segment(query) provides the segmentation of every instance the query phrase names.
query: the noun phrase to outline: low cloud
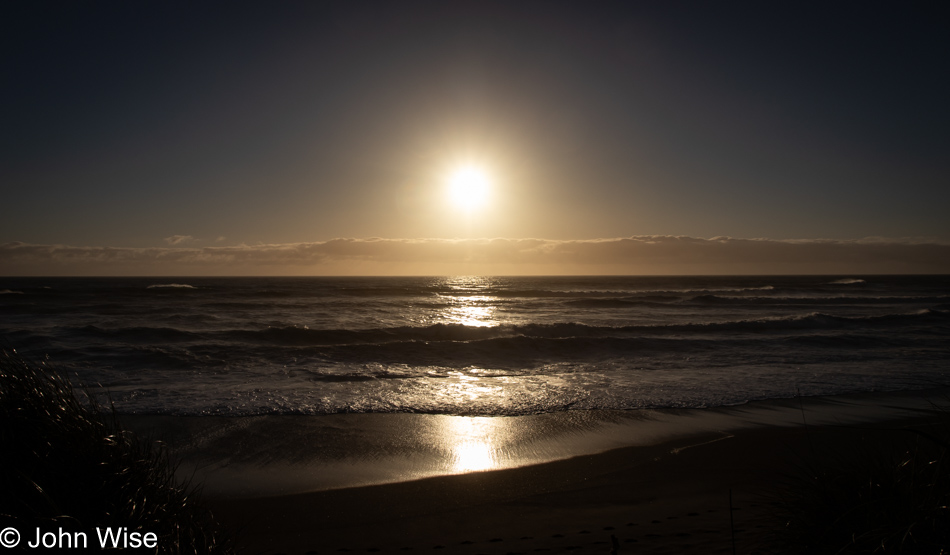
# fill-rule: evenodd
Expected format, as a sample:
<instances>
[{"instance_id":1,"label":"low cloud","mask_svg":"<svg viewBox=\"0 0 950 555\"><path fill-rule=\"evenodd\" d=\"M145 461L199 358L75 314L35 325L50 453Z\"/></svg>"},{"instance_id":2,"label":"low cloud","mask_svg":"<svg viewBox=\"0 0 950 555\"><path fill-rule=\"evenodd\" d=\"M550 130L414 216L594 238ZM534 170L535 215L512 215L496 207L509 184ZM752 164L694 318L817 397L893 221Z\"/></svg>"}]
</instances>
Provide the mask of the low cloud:
<instances>
[{"instance_id":1,"label":"low cloud","mask_svg":"<svg viewBox=\"0 0 950 555\"><path fill-rule=\"evenodd\" d=\"M585 240L512 239L334 239L320 242L198 247L129 248L40 245L15 242L0 245L0 274L7 275L436 275L459 274L507 275L528 274L797 274L950 273L950 244L931 240L872 238L856 240L782 240L717 237L708 239L679 236L638 236Z\"/></svg>"},{"instance_id":2,"label":"low cloud","mask_svg":"<svg viewBox=\"0 0 950 555\"><path fill-rule=\"evenodd\" d=\"M182 243L192 242L197 240L195 237L187 235L173 235L175 236L166 237L164 240L167 244L172 245L178 245Z\"/></svg>"}]
</instances>

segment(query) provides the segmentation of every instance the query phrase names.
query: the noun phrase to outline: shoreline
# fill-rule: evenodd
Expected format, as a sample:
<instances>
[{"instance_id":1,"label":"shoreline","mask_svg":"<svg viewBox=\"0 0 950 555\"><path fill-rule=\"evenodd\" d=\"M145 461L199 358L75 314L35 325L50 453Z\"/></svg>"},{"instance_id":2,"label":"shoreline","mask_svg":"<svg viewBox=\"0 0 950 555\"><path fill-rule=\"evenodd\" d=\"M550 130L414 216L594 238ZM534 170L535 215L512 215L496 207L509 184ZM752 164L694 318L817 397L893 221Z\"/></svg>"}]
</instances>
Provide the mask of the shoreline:
<instances>
[{"instance_id":1,"label":"shoreline","mask_svg":"<svg viewBox=\"0 0 950 555\"><path fill-rule=\"evenodd\" d=\"M522 416L477 417L400 413L368 413L317 415L275 415L244 417L196 417L120 415L122 423L140 436L161 439L169 446L172 458L180 461L178 477L198 482L209 495L222 498L262 497L405 482L443 476L520 468L632 447L648 447L692 437L713 439L741 431L759 428L787 429L805 426L854 425L911 419L950 399L950 388L880 393L856 393L832 396L755 401L740 405L702 409L640 409L633 411L570 411Z\"/></svg>"},{"instance_id":2,"label":"shoreline","mask_svg":"<svg viewBox=\"0 0 950 555\"><path fill-rule=\"evenodd\" d=\"M946 439L950 433L947 389L775 400L713 409L634 411L583 411L496 418L407 414L356 414L319 417L279 416L246 418L129 417L124 427L108 410L82 401L65 375L3 353L4 390L10 425L5 428L21 456L4 476L37 476L10 483L13 493L6 515L36 514L39 522L100 523L104 514L144 515L137 530L153 532L170 546L220 546L229 553L405 552L431 549L461 555L551 553L790 553L804 546L827 546L832 553L853 544L861 553L885 544L946 546ZM399 477L387 483L353 486L379 476ZM168 457L185 461L176 478ZM105 504L84 513L90 501L102 495ZM405 468L390 469L393 460L403 461ZM332 471L347 467L351 473L342 477ZM164 436L168 449L151 443Z\"/></svg>"},{"instance_id":3,"label":"shoreline","mask_svg":"<svg viewBox=\"0 0 950 555\"><path fill-rule=\"evenodd\" d=\"M615 537L622 553L731 553L733 533L739 553L788 553L781 536L784 512L781 485L801 464L843 450L877 449L903 440L907 426L925 426L931 418L918 417L879 422L873 426L762 427L746 429L725 435L698 434L647 446L629 447L519 468L434 477L404 482L285 495L242 498L210 497L212 509L221 522L236 532L241 553L417 552L438 549L437 553L480 554L530 553L608 553Z\"/></svg>"},{"instance_id":4,"label":"shoreline","mask_svg":"<svg viewBox=\"0 0 950 555\"><path fill-rule=\"evenodd\" d=\"M208 448L209 466L185 466L187 475L203 486L204 497L219 521L235 534L240 554L301 554L359 552L402 553L425 552L479 555L522 553L732 553L734 536L738 553L795 553L782 535L786 513L781 489L802 466L843 453L870 453L902 446L909 427L927 426L935 421L934 405L947 405L948 390L942 389L774 400L710 409L669 410L630 414L601 412L496 418L512 436L499 439L500 444L524 442L522 452L543 459L560 447L560 456L534 463L484 470L430 472L432 467L452 460L453 451L430 449L446 438L419 424L471 419L436 415L354 414L325 417L275 416L214 419L210 417L141 417L133 428L175 424L174 438L201 431L190 447L192 455ZM385 447L375 455L368 450L373 439ZM431 448L412 457L406 451L421 445ZM343 440L330 454L321 449ZM390 478L376 483L364 482L381 476ZM390 468L391 461L401 461L405 466ZM426 472L410 467L427 463ZM221 458L227 445L232 457ZM172 444L173 455L183 449Z\"/></svg>"}]
</instances>

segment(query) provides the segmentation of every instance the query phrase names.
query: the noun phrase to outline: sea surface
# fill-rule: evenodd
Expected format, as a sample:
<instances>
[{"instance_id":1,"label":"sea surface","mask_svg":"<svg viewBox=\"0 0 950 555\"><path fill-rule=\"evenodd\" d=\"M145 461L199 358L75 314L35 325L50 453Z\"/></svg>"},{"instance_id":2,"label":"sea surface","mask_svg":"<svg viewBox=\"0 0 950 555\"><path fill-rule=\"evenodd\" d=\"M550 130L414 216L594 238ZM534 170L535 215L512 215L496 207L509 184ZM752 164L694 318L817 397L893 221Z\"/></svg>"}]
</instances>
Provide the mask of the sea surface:
<instances>
[{"instance_id":1,"label":"sea surface","mask_svg":"<svg viewBox=\"0 0 950 555\"><path fill-rule=\"evenodd\" d=\"M407 413L483 416L518 415L592 409L691 408L737 405L755 400L860 392L926 389L950 385L950 276L770 276L762 277L146 278L0 278L0 346L62 369L97 391L106 390L120 413L227 416L280 414Z\"/></svg>"}]
</instances>

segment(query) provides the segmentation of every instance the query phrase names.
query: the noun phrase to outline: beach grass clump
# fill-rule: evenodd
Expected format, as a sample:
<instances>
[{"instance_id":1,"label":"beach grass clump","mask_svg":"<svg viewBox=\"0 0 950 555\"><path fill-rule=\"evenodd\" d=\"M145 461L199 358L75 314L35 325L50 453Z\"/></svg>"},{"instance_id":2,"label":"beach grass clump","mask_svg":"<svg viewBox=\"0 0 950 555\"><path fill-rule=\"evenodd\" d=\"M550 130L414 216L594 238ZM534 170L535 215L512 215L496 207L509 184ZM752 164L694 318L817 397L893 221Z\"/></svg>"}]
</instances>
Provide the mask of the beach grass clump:
<instances>
[{"instance_id":1,"label":"beach grass clump","mask_svg":"<svg viewBox=\"0 0 950 555\"><path fill-rule=\"evenodd\" d=\"M786 531L797 553L845 553L950 554L950 420L946 412L935 410L934 422L926 426L890 431L877 431L859 441L835 446L823 446L813 453L782 491L783 502L788 510Z\"/></svg>"},{"instance_id":2,"label":"beach grass clump","mask_svg":"<svg viewBox=\"0 0 950 555\"><path fill-rule=\"evenodd\" d=\"M177 481L166 450L160 442L140 440L121 428L112 408L104 408L86 388L77 393L67 375L46 365L26 361L12 352L0 351L0 493L0 525L14 527L22 532L24 544L36 528L46 531L83 532L90 537L89 550L99 549L95 528L124 529L129 532L154 533L158 540L157 547L148 551L159 553L230 553L229 543L217 530L211 514L199 501L196 488Z\"/></svg>"}]
</instances>

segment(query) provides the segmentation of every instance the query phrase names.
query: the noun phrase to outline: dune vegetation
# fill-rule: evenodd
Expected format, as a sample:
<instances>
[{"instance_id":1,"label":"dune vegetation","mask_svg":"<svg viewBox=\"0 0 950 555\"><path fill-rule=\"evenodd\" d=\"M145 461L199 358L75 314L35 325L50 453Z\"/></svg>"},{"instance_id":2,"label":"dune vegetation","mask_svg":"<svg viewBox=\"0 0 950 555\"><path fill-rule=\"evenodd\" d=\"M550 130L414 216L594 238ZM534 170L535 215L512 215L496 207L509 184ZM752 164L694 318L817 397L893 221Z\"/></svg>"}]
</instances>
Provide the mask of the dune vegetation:
<instances>
[{"instance_id":1,"label":"dune vegetation","mask_svg":"<svg viewBox=\"0 0 950 555\"><path fill-rule=\"evenodd\" d=\"M0 442L3 452L0 463L0 525L21 530L24 544L36 529L52 532L86 533L90 539L88 549L99 549L95 528L125 529L129 533L154 533L158 543L150 552L175 554L196 553L231 553L230 540L219 532L210 512L200 502L197 488L177 481L166 450L161 442L141 440L122 428L114 411L105 407L86 389L76 389L66 374L47 365L24 360L12 351L0 351Z\"/></svg>"},{"instance_id":2,"label":"dune vegetation","mask_svg":"<svg viewBox=\"0 0 950 555\"><path fill-rule=\"evenodd\" d=\"M817 437L811 451L780 489L779 496L785 509L785 541L799 553L832 554L857 553L950 555L950 414L936 407L930 424L898 429L856 431L857 440L835 445L821 442Z\"/></svg>"}]
</instances>

